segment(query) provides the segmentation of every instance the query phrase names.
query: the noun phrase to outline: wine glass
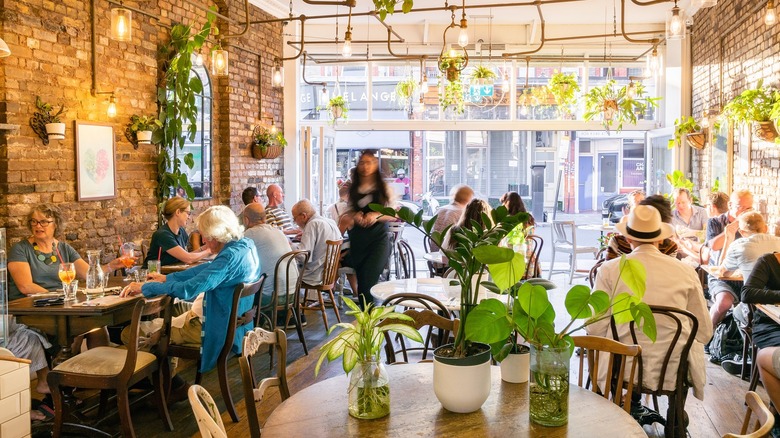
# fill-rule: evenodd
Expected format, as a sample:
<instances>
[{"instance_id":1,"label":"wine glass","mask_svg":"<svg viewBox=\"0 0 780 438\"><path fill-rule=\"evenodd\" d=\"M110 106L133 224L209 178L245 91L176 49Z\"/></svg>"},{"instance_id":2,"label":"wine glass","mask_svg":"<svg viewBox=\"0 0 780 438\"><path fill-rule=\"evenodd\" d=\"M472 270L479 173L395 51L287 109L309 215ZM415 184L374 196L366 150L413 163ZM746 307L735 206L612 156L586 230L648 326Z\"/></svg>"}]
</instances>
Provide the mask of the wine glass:
<instances>
[{"instance_id":1,"label":"wine glass","mask_svg":"<svg viewBox=\"0 0 780 438\"><path fill-rule=\"evenodd\" d=\"M134 277L130 273L131 268L135 265L135 248L133 242L126 242L121 246L120 253L120 260L125 267L127 276L123 281L133 281Z\"/></svg>"},{"instance_id":2,"label":"wine glass","mask_svg":"<svg viewBox=\"0 0 780 438\"><path fill-rule=\"evenodd\" d=\"M69 297L69 293L70 284L72 283L76 276L75 266L74 263L63 263L60 262L58 274L61 281L63 285L63 293L66 301L72 297Z\"/></svg>"}]
</instances>

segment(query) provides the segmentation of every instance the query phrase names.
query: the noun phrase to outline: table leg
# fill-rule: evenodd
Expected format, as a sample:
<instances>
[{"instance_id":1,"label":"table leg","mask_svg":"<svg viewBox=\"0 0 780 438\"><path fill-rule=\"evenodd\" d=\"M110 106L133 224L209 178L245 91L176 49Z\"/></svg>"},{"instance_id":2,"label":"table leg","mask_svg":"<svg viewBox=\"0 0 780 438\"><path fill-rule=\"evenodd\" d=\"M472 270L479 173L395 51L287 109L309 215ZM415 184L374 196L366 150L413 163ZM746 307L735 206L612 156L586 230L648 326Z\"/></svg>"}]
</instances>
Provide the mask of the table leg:
<instances>
[{"instance_id":1,"label":"table leg","mask_svg":"<svg viewBox=\"0 0 780 438\"><path fill-rule=\"evenodd\" d=\"M67 316L62 315L57 317L57 339L61 346L61 351L52 359L52 366L55 367L73 356L71 346L72 340L69 335L68 330L68 323Z\"/></svg>"}]
</instances>

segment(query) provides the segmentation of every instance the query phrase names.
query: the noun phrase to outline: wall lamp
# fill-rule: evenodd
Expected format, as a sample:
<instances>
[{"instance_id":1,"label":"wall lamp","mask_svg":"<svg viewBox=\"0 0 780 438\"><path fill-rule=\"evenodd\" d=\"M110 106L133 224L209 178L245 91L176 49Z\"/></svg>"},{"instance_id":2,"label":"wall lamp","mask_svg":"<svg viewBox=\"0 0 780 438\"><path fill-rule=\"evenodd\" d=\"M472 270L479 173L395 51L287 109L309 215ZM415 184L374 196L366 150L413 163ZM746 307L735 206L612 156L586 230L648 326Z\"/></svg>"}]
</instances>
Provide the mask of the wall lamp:
<instances>
[{"instance_id":1,"label":"wall lamp","mask_svg":"<svg viewBox=\"0 0 780 438\"><path fill-rule=\"evenodd\" d=\"M766 12L764 18L764 23L768 26L773 26L777 21L777 17L774 2L773 0L768 0Z\"/></svg>"},{"instance_id":2,"label":"wall lamp","mask_svg":"<svg viewBox=\"0 0 780 438\"><path fill-rule=\"evenodd\" d=\"M108 105L107 109L106 114L109 118L114 118L117 114L117 109L116 102L115 91L97 91L93 90L92 94L96 97L100 95L109 95Z\"/></svg>"},{"instance_id":3,"label":"wall lamp","mask_svg":"<svg viewBox=\"0 0 780 438\"><path fill-rule=\"evenodd\" d=\"M220 40L217 46L213 49L211 59L211 72L213 76L218 77L223 77L228 76L229 66L228 60L229 56L228 52L222 49Z\"/></svg>"},{"instance_id":4,"label":"wall lamp","mask_svg":"<svg viewBox=\"0 0 780 438\"><path fill-rule=\"evenodd\" d=\"M284 86L284 69L281 65L279 59L276 59L273 71L272 78L272 83L273 87L280 88Z\"/></svg>"},{"instance_id":5,"label":"wall lamp","mask_svg":"<svg viewBox=\"0 0 780 438\"><path fill-rule=\"evenodd\" d=\"M0 58L2 58L7 57L11 55L11 52L8 46L5 42L5 41L0 38Z\"/></svg>"},{"instance_id":6,"label":"wall lamp","mask_svg":"<svg viewBox=\"0 0 780 438\"><path fill-rule=\"evenodd\" d=\"M120 7L114 8L111 9L111 38L117 41L128 42L132 40L132 11L123 7L121 0L120 3Z\"/></svg>"}]
</instances>

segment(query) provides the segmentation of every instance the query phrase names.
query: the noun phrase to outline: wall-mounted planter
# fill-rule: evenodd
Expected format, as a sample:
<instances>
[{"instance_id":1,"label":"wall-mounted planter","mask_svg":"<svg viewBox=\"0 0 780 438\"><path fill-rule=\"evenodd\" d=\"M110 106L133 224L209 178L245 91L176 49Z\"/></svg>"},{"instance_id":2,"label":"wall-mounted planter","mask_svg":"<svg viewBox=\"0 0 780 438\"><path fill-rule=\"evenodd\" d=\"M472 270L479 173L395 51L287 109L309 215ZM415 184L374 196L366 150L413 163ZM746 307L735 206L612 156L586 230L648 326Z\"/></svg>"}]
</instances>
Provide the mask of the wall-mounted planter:
<instances>
[{"instance_id":1,"label":"wall-mounted planter","mask_svg":"<svg viewBox=\"0 0 780 438\"><path fill-rule=\"evenodd\" d=\"M280 156L283 150L283 148L279 146L270 146L262 147L256 144L253 144L252 149L252 156L257 159L274 159Z\"/></svg>"},{"instance_id":2,"label":"wall-mounted planter","mask_svg":"<svg viewBox=\"0 0 780 438\"><path fill-rule=\"evenodd\" d=\"M691 147L698 150L702 150L706 145L706 136L704 132L695 132L697 133L686 134L686 143Z\"/></svg>"},{"instance_id":3,"label":"wall-mounted planter","mask_svg":"<svg viewBox=\"0 0 780 438\"><path fill-rule=\"evenodd\" d=\"M136 134L137 140L139 144L150 144L152 139L153 131L147 130L145 131L140 131L136 132Z\"/></svg>"},{"instance_id":4,"label":"wall-mounted planter","mask_svg":"<svg viewBox=\"0 0 780 438\"><path fill-rule=\"evenodd\" d=\"M54 140L62 140L66 137L64 136L66 128L65 123L45 123L45 128L47 135L49 141Z\"/></svg>"},{"instance_id":5,"label":"wall-mounted planter","mask_svg":"<svg viewBox=\"0 0 780 438\"><path fill-rule=\"evenodd\" d=\"M37 96L35 104L36 110L30 119L30 126L42 141L44 145L48 145L50 140L63 140L65 132L65 124L61 122L61 117L65 110L64 104L55 112L54 106L41 100L40 96Z\"/></svg>"},{"instance_id":6,"label":"wall-mounted planter","mask_svg":"<svg viewBox=\"0 0 780 438\"><path fill-rule=\"evenodd\" d=\"M775 127L774 122L770 121L765 122L754 122L753 124L754 134L760 139L769 142L774 142L779 136L778 132Z\"/></svg>"}]
</instances>

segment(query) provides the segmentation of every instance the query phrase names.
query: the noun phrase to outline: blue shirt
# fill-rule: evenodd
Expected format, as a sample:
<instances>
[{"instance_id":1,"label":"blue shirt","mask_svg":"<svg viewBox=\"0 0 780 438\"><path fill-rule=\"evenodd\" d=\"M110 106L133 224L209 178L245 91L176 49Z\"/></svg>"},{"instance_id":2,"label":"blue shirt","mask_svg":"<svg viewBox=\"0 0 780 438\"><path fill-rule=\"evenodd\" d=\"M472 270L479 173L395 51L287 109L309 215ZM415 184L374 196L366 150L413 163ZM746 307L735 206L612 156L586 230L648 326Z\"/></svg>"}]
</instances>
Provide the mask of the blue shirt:
<instances>
[{"instance_id":1,"label":"blue shirt","mask_svg":"<svg viewBox=\"0 0 780 438\"><path fill-rule=\"evenodd\" d=\"M167 275L165 283L155 282L143 283L142 290L143 296L150 297L166 294L185 300L192 301L199 293L204 292L204 317L202 321L201 373L213 369L224 343L230 317L233 293L236 285L257 281L261 274L261 268L254 243L249 239L243 238L237 241L227 242L212 262L199 265L183 271ZM251 322L236 328L232 351L240 355L244 334L253 329ZM241 315L252 307L254 297L249 296L242 299L239 303L237 315Z\"/></svg>"}]
</instances>

